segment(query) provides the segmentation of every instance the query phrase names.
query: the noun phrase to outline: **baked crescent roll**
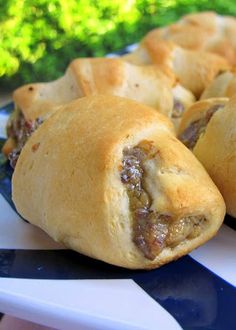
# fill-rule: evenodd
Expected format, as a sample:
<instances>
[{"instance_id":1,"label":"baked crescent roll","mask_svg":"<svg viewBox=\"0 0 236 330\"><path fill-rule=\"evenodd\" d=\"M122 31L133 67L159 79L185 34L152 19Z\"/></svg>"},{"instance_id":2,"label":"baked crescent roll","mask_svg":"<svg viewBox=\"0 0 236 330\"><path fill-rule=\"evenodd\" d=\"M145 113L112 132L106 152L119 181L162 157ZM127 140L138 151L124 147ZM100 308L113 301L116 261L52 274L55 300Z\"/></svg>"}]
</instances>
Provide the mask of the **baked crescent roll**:
<instances>
[{"instance_id":1,"label":"baked crescent roll","mask_svg":"<svg viewBox=\"0 0 236 330\"><path fill-rule=\"evenodd\" d=\"M178 136L181 141L190 149L194 150L195 146L198 141L202 136L204 134L208 124L215 112L219 110L224 107L227 103L229 99L225 97L218 97L205 100L201 100L195 103L189 108L187 112L185 112L181 120L178 131Z\"/></svg>"},{"instance_id":2,"label":"baked crescent roll","mask_svg":"<svg viewBox=\"0 0 236 330\"><path fill-rule=\"evenodd\" d=\"M161 39L171 41L180 46L186 49L195 50L202 50L215 53L224 57L225 57L230 64L235 65L236 63L236 44L235 40L236 28L236 20L234 17L217 15L215 12L200 12L202 13L191 14L184 16L176 23L162 28L157 28L149 32L145 37L151 39L155 42Z\"/></svg>"},{"instance_id":3,"label":"baked crescent roll","mask_svg":"<svg viewBox=\"0 0 236 330\"><path fill-rule=\"evenodd\" d=\"M44 116L55 107L65 104L75 99L93 94L111 94L129 98L156 108L164 114L169 115L171 111L173 103L170 89L175 83L175 78L173 74L165 75L155 67L138 66L127 63L117 58L83 58L73 60L66 71L64 76L52 82L46 83L38 83L26 85L17 89L13 95L13 99L17 107L21 109L26 118Z\"/></svg>"},{"instance_id":4,"label":"baked crescent roll","mask_svg":"<svg viewBox=\"0 0 236 330\"><path fill-rule=\"evenodd\" d=\"M193 104L183 116L181 122L179 126L178 135L179 139L190 149L194 151L196 145L201 139L204 135L207 129L208 129L208 125L212 117L216 112L225 107L228 102L229 98L210 98L212 99L202 100L197 102Z\"/></svg>"},{"instance_id":5,"label":"baked crescent roll","mask_svg":"<svg viewBox=\"0 0 236 330\"><path fill-rule=\"evenodd\" d=\"M201 51L196 51L184 49L170 41L158 40L153 39L151 34L143 39L138 48L133 52L122 57L124 60L137 65L151 64L151 63L156 65L166 73L170 72L174 73L177 79L182 86L193 92L196 97L199 97L203 91L210 83L214 78L218 74L222 71L225 71L229 69L229 65L225 59L218 55Z\"/></svg>"},{"instance_id":6,"label":"baked crescent roll","mask_svg":"<svg viewBox=\"0 0 236 330\"><path fill-rule=\"evenodd\" d=\"M222 194L226 204L227 213L236 218L236 127L236 97L234 96L228 102L226 98L220 108L213 114L206 127L203 134L200 137L195 144L193 151L195 155L205 167ZM180 128L186 131L186 123ZM208 102L210 104L211 100L205 100L198 103ZM187 113L190 117L191 110ZM220 105L220 101L215 102Z\"/></svg>"},{"instance_id":7,"label":"baked crescent roll","mask_svg":"<svg viewBox=\"0 0 236 330\"><path fill-rule=\"evenodd\" d=\"M54 81L47 83L41 83L29 84L19 88L13 93L13 100L15 104L15 111L10 119L7 130L9 138L3 148L3 152L7 155L15 149L21 149L22 145L22 138L25 142L25 135L29 135L28 126L33 127L37 118L41 121L57 110L63 105L73 100L87 95L103 93L123 96L135 100L153 107L168 116L171 116L173 107L173 96L171 88L175 86L175 79L173 74L165 75L157 68L153 66L147 67L136 66L125 62L119 59L99 58L75 59L69 66L64 76Z\"/></svg>"},{"instance_id":8,"label":"baked crescent roll","mask_svg":"<svg viewBox=\"0 0 236 330\"><path fill-rule=\"evenodd\" d=\"M134 269L154 268L176 259L202 244L216 233L224 218L225 206L222 197L205 170L189 150L174 137L172 125L166 117L149 107L128 99L106 95L97 95L79 99L67 105L44 122L30 138L24 147L15 168L12 182L13 200L19 213L26 219L45 230L52 238L85 255L116 265Z\"/></svg>"},{"instance_id":9,"label":"baked crescent roll","mask_svg":"<svg viewBox=\"0 0 236 330\"><path fill-rule=\"evenodd\" d=\"M201 99L205 99L217 97L231 97L236 94L236 77L235 73L230 71L226 71L215 78L207 88L206 88L201 96Z\"/></svg>"},{"instance_id":10,"label":"baked crescent roll","mask_svg":"<svg viewBox=\"0 0 236 330\"><path fill-rule=\"evenodd\" d=\"M206 41L202 45L202 49L218 54L226 58L231 65L236 65L236 44L235 40L236 26L236 21L235 17L231 16L227 16L219 15L214 12L203 12L201 13L185 15L179 23L186 24L186 27L190 27L190 25L198 27L208 32L208 37Z\"/></svg>"}]
</instances>

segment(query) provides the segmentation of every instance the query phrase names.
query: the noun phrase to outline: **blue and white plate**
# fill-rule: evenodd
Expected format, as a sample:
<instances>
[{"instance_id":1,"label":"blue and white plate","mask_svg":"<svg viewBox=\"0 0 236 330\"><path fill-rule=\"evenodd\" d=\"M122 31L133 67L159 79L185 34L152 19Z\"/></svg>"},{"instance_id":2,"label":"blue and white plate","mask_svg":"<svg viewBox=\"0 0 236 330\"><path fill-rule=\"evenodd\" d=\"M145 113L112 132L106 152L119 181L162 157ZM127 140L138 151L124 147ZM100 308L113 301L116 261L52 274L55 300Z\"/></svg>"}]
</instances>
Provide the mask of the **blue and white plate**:
<instances>
[{"instance_id":1,"label":"blue and white plate","mask_svg":"<svg viewBox=\"0 0 236 330\"><path fill-rule=\"evenodd\" d=\"M236 314L235 310L236 298L236 233L234 229L234 220L229 218L216 237L189 255L155 270L149 271L130 271L103 263L89 258L64 248L50 239L44 232L21 219L15 210L11 198L11 177L12 171L2 155L0 156L0 308L1 312L59 329L73 330L84 329L123 329L161 329L176 330L181 328L190 330L211 329L236 329ZM8 115L14 106L10 104L0 109L0 125L1 143L4 143L4 129Z\"/></svg>"}]
</instances>

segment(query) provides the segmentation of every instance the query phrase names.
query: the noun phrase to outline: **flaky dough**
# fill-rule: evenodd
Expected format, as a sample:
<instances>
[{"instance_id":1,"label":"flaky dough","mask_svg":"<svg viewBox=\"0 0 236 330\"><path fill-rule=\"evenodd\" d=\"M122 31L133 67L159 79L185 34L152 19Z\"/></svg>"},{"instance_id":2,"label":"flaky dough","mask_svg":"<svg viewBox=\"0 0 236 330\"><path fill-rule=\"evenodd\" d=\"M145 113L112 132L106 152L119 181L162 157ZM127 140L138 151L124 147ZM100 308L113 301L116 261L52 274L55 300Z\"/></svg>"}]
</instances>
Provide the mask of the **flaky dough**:
<instances>
[{"instance_id":1,"label":"flaky dough","mask_svg":"<svg viewBox=\"0 0 236 330\"><path fill-rule=\"evenodd\" d=\"M173 105L173 98L171 90L175 83L175 78L173 74L166 75L154 66L138 66L127 63L119 59L111 58L80 58L72 61L69 66L64 76L52 82L29 84L18 88L13 94L13 100L16 106L21 109L26 119L34 119L38 117L46 117L48 113L56 110L61 106L80 97L97 94L108 94L126 97L145 104L154 108L168 116L171 116Z\"/></svg>"},{"instance_id":2,"label":"flaky dough","mask_svg":"<svg viewBox=\"0 0 236 330\"><path fill-rule=\"evenodd\" d=\"M66 71L64 76L54 81L46 83L37 83L25 85L15 90L13 94L13 99L15 106L15 110L9 121L9 126L13 117L16 118L22 112L25 121L33 121L37 118L44 120L57 111L64 105L71 101L85 96L97 94L108 94L126 97L145 104L152 107L171 118L174 104L173 94L176 84L176 80L173 74L166 75L155 66L138 66L127 63L119 59L105 58L83 58L73 60ZM7 156L15 147L15 142L10 136L3 147L2 152ZM190 94L182 88L184 92L178 94L180 99L185 104L186 95Z\"/></svg>"},{"instance_id":3,"label":"flaky dough","mask_svg":"<svg viewBox=\"0 0 236 330\"><path fill-rule=\"evenodd\" d=\"M236 63L236 44L235 40L236 28L236 21L235 17L218 15L216 12L202 12L200 13L188 14L175 23L165 27L154 29L147 34L145 38L149 38L156 42L161 39L169 40L186 49L199 51L200 50L211 52L223 56L230 64L235 65Z\"/></svg>"},{"instance_id":4,"label":"flaky dough","mask_svg":"<svg viewBox=\"0 0 236 330\"><path fill-rule=\"evenodd\" d=\"M133 53L123 56L123 60L136 64L144 65L145 64L154 64L167 73L169 72L174 73L181 85L193 92L196 97L199 97L203 91L210 83L219 72L227 70L230 66L224 58L216 54L208 53L204 51L197 51L185 49L177 45L170 41L158 40L153 39L151 35L142 40L138 48Z\"/></svg>"},{"instance_id":5,"label":"flaky dough","mask_svg":"<svg viewBox=\"0 0 236 330\"><path fill-rule=\"evenodd\" d=\"M191 105L188 110L183 116L180 123L178 130L178 136L180 136L189 125L195 121L199 120L200 119L204 116L205 116L208 110L213 107L220 104L225 105L227 104L229 99L225 97L213 97L215 98L203 99L205 100L200 100Z\"/></svg>"},{"instance_id":6,"label":"flaky dough","mask_svg":"<svg viewBox=\"0 0 236 330\"><path fill-rule=\"evenodd\" d=\"M12 181L13 200L19 213L32 223L40 227L56 240L75 250L88 256L102 260L112 264L129 268L154 268L186 254L212 237L217 231L223 220L225 209L223 199L212 181L202 166L187 148L180 143L173 135L173 128L168 119L154 110L128 99L105 95L99 95L80 99L69 104L45 121L31 137L23 149L16 166ZM147 189L152 197L152 207L177 219L187 216L204 215L207 225L196 238L182 240L177 246L167 247L153 260L147 259L133 241L133 223L126 186L121 182L121 168L124 148L136 146L143 140L152 142L157 149L155 154L147 165L145 172Z\"/></svg>"}]
</instances>

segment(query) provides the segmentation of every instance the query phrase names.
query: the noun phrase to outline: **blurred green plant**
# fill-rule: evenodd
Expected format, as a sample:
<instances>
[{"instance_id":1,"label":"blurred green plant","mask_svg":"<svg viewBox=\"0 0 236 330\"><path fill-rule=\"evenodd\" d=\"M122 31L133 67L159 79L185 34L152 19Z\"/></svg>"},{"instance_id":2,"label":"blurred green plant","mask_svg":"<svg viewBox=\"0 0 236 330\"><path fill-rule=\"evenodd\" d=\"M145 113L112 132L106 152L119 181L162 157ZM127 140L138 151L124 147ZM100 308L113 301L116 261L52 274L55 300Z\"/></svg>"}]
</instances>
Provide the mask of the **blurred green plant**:
<instances>
[{"instance_id":1,"label":"blurred green plant","mask_svg":"<svg viewBox=\"0 0 236 330\"><path fill-rule=\"evenodd\" d=\"M222 14L236 15L236 0L225 1L221 0L120 0L113 1L104 0L0 0L0 88L9 90L25 83L37 81L48 81L62 75L71 60L78 57L103 56L108 52L120 50L127 45L138 41L152 28L173 22L186 13L207 10L214 10Z\"/></svg>"}]
</instances>

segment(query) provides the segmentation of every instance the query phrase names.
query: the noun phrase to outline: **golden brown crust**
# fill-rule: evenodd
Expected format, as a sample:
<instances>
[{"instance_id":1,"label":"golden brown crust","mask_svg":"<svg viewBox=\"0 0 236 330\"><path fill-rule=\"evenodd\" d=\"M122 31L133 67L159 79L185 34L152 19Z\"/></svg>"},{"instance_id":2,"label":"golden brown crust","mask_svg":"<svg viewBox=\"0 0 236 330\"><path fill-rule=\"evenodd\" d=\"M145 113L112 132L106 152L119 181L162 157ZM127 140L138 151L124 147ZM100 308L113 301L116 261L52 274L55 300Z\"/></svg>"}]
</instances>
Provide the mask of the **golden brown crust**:
<instances>
[{"instance_id":1,"label":"golden brown crust","mask_svg":"<svg viewBox=\"0 0 236 330\"><path fill-rule=\"evenodd\" d=\"M187 23L191 24L195 26L200 26L206 30L210 31L215 30L216 20L216 13L213 11L205 11L207 12L194 13L188 14L182 17L182 18L180 21L180 22Z\"/></svg>"},{"instance_id":2,"label":"golden brown crust","mask_svg":"<svg viewBox=\"0 0 236 330\"><path fill-rule=\"evenodd\" d=\"M19 88L14 92L13 97L14 102L22 111L26 119L33 119L47 116L49 112L57 111L62 105L81 97L96 94L111 94L130 98L153 107L166 115L170 115L173 104L171 89L175 82L175 78L173 74L165 75L154 66L148 67L142 67L133 65L117 59L101 58L85 58L72 61L64 76L54 81L47 83L39 83L27 85Z\"/></svg>"},{"instance_id":3,"label":"golden brown crust","mask_svg":"<svg viewBox=\"0 0 236 330\"><path fill-rule=\"evenodd\" d=\"M182 256L212 237L216 232L223 220L225 209L222 197L201 165L189 151L172 134L172 127L167 118L150 108L130 100L113 96L99 95L80 99L71 103L45 121L32 136L24 148L17 163L13 178L13 199L18 211L28 220L48 232L53 238L82 253L109 263L129 268L154 268ZM162 212L166 212L175 217L200 214L206 216L208 227L195 239L186 239L175 247L167 247L152 261L144 257L132 240L132 220L126 188L121 182L120 171L123 150L127 146L135 146L142 140L152 140L158 151L147 167L147 186L153 199L153 205ZM37 151L32 147L39 144Z\"/></svg>"},{"instance_id":4,"label":"golden brown crust","mask_svg":"<svg viewBox=\"0 0 236 330\"><path fill-rule=\"evenodd\" d=\"M176 54L174 64L174 71L179 80L182 85L190 90L194 93L196 97L199 97L204 89L205 89L219 72L227 70L229 67L224 59L217 55L204 52L185 51L181 49L176 49Z\"/></svg>"},{"instance_id":5,"label":"golden brown crust","mask_svg":"<svg viewBox=\"0 0 236 330\"><path fill-rule=\"evenodd\" d=\"M186 24L186 28L193 26L207 33L207 38L203 41L201 46L200 46L202 50L209 51L220 55L226 58L231 65L236 65L236 45L234 41L235 37L236 29L236 21L234 17L226 16L219 15L213 12L203 12L201 13L193 14L185 16L180 22Z\"/></svg>"},{"instance_id":6,"label":"golden brown crust","mask_svg":"<svg viewBox=\"0 0 236 330\"><path fill-rule=\"evenodd\" d=\"M138 49L128 56L122 58L125 60L138 64L147 64L153 63L165 72L172 71L181 85L193 92L196 97L199 97L203 91L210 83L219 72L228 70L229 66L226 60L218 55L201 51L197 51L187 50L180 47L169 41L158 40L158 43L150 37L146 37L141 43Z\"/></svg>"},{"instance_id":7,"label":"golden brown crust","mask_svg":"<svg viewBox=\"0 0 236 330\"><path fill-rule=\"evenodd\" d=\"M61 106L75 99L85 96L95 94L109 94L123 96L140 102L150 106L170 117L173 109L173 97L171 89L175 83L175 79L174 75L170 73L167 75L154 66L134 66L119 59L97 58L85 58L83 59L77 59L71 62L64 76L54 81L47 83L41 83L29 84L21 87L14 91L13 98L15 105L15 112L21 110L26 120L34 120L39 117L45 119L52 114L60 109ZM2 151L7 155L12 151L13 145L10 140L5 143Z\"/></svg>"},{"instance_id":8,"label":"golden brown crust","mask_svg":"<svg viewBox=\"0 0 236 330\"><path fill-rule=\"evenodd\" d=\"M170 117L173 109L173 101L172 88L176 82L175 76L170 71L167 75L154 66L138 66L127 63L119 59L99 58L86 58L82 59L77 59L71 62L64 76L54 81L47 83L38 83L25 85L15 90L13 94L13 98L15 105L15 113L19 112L19 108L27 121L34 120L39 117L44 120L52 114L60 109L61 106L73 100L84 96L96 94L108 94L121 96L129 98L145 104ZM12 138L4 144L3 151L7 156L13 150Z\"/></svg>"},{"instance_id":9,"label":"golden brown crust","mask_svg":"<svg viewBox=\"0 0 236 330\"><path fill-rule=\"evenodd\" d=\"M154 29L147 34L144 39L148 39L155 43L157 43L159 39L168 40L173 42L183 48L194 50L202 50L206 42L209 37L209 31L206 31L200 27L196 26L191 26L191 25L186 28L186 26L181 24L177 23L166 27ZM194 39L193 37L194 34Z\"/></svg>"},{"instance_id":10,"label":"golden brown crust","mask_svg":"<svg viewBox=\"0 0 236 330\"><path fill-rule=\"evenodd\" d=\"M149 39L156 43L161 39L171 41L180 46L186 49L193 50L201 50L215 53L226 58L231 65L236 65L236 45L235 41L236 25L236 21L234 17L217 15L215 12L200 12L202 13L191 14L184 16L176 23L166 27L154 29L147 34L144 39Z\"/></svg>"}]
</instances>

